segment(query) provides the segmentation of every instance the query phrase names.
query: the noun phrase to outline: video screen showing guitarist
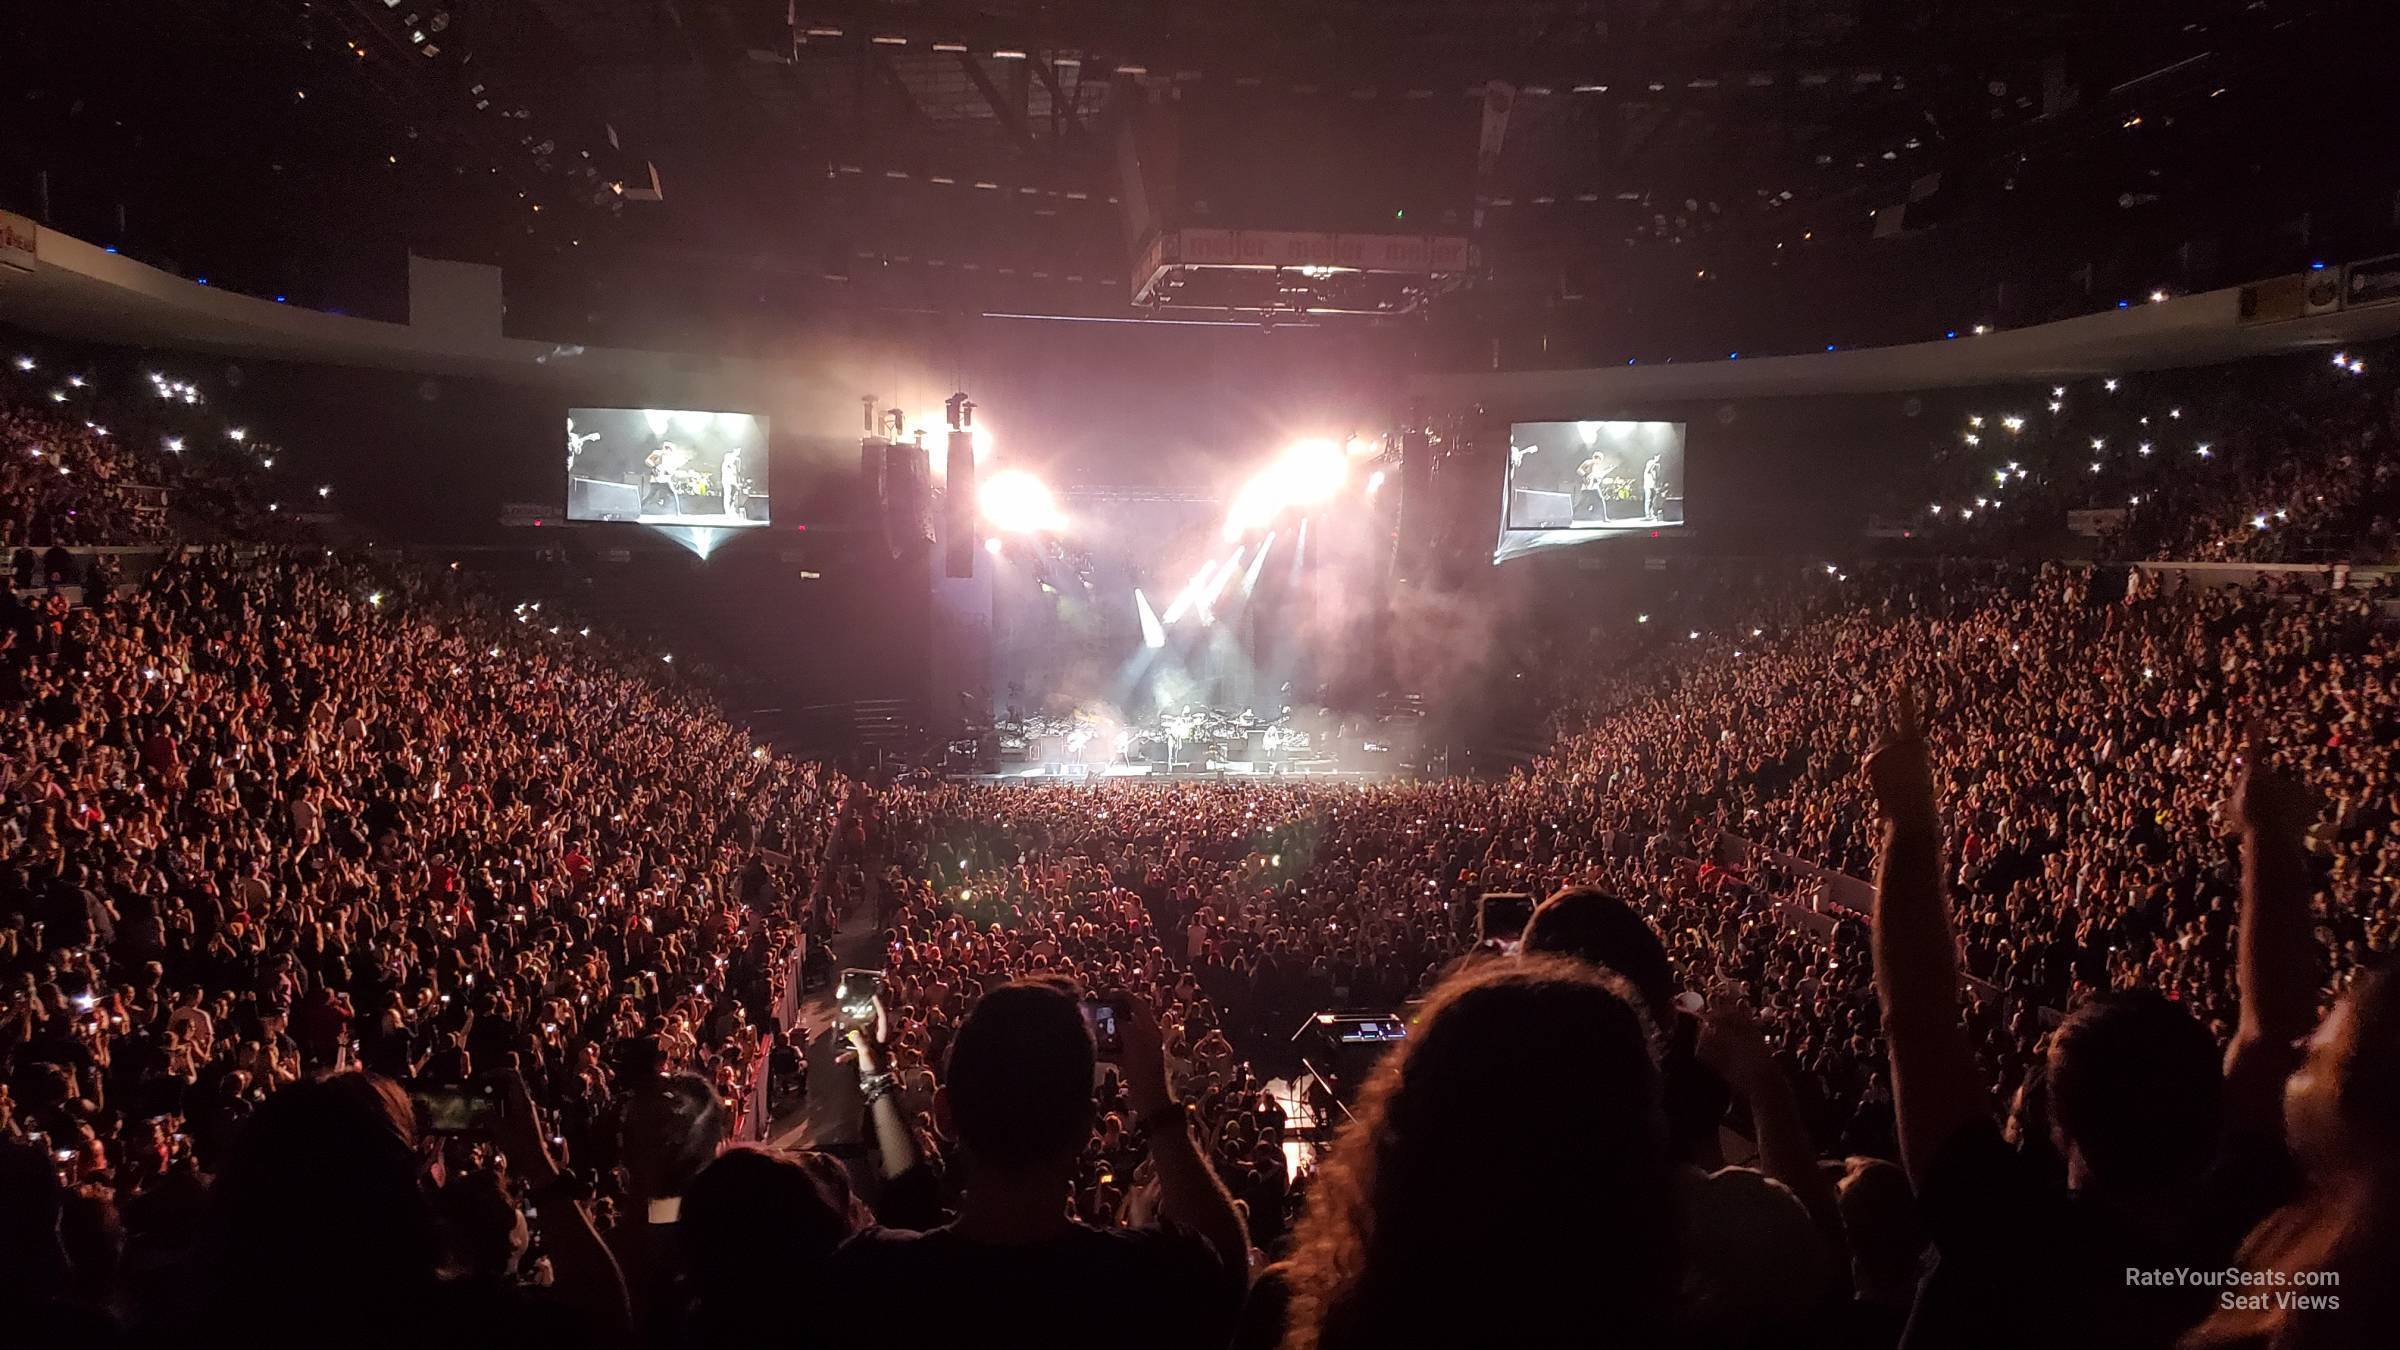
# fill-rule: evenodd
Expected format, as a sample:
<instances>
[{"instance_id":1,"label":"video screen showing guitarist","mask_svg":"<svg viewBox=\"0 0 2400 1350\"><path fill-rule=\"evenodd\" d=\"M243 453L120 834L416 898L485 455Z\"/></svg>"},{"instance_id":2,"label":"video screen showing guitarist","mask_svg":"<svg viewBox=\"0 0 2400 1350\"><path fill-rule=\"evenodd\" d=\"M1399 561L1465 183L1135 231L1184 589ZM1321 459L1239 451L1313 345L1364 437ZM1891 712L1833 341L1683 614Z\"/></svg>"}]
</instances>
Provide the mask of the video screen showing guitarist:
<instances>
[{"instance_id":1,"label":"video screen showing guitarist","mask_svg":"<svg viewBox=\"0 0 2400 1350\"><path fill-rule=\"evenodd\" d=\"M676 410L574 408L568 425L569 518L576 520L726 526L768 524L765 474L768 458L766 421L751 414Z\"/></svg>"}]
</instances>

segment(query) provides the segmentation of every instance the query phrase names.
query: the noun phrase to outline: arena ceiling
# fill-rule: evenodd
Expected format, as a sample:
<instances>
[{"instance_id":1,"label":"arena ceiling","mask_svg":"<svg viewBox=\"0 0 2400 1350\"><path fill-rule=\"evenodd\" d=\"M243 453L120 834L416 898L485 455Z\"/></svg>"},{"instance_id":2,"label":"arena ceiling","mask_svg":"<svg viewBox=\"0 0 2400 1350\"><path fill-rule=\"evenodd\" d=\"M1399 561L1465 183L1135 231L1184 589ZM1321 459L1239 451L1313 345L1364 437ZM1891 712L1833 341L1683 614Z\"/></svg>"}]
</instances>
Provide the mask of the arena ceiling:
<instances>
[{"instance_id":1,"label":"arena ceiling","mask_svg":"<svg viewBox=\"0 0 2400 1350\"><path fill-rule=\"evenodd\" d=\"M1527 278L1571 299L1590 272L1669 257L1698 276L1735 259L1937 228L2028 182L2071 181L2096 204L2170 195L2192 142L2231 117L2258 126L2376 11L2358 0L2144 0L2102 7L2071 0L1833 0L250 0L204 0L138 32L108 29L102 3L14 15L40 59L26 96L53 113L126 99L160 124L190 117L194 100L143 105L90 44L150 46L152 66L207 89L304 88L347 109L303 153L419 173L383 197L452 254L562 259L578 269L719 267L792 285L777 302L829 283L866 304L905 308L968 285L990 306L1127 314L1143 234L1175 221L1249 229L1418 231L1472 240L1479 278ZM154 149L178 144L163 124L149 134Z\"/></svg>"}]
</instances>

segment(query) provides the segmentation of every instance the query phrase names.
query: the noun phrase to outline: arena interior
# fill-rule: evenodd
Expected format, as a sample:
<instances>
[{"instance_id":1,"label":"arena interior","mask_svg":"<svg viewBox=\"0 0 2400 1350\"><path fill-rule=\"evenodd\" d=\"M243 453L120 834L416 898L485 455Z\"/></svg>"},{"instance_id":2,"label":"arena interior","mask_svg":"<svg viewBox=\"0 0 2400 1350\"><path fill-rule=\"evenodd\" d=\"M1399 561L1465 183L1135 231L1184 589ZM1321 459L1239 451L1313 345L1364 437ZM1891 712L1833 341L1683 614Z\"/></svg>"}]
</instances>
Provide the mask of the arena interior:
<instances>
[{"instance_id":1,"label":"arena interior","mask_svg":"<svg viewBox=\"0 0 2400 1350\"><path fill-rule=\"evenodd\" d=\"M2349 0L2187 4L1277 0L20 0L0 25L0 981L0 1347L1187 1348L1191 1350L2369 1350L2400 1334L2400 185L2392 7Z\"/></svg>"}]
</instances>

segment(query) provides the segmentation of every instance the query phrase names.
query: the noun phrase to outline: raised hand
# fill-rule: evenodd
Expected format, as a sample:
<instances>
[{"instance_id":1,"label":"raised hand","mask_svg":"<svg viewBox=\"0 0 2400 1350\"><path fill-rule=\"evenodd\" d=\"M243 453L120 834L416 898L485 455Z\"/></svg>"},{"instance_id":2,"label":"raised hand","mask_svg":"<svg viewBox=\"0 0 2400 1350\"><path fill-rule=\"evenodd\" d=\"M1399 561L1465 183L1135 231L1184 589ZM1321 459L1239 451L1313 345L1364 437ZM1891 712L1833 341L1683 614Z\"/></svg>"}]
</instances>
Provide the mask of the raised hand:
<instances>
[{"instance_id":1,"label":"raised hand","mask_svg":"<svg viewBox=\"0 0 2400 1350\"><path fill-rule=\"evenodd\" d=\"M512 1069L499 1074L500 1102L494 1133L511 1171L533 1185L542 1185L556 1179L559 1170L543 1135L538 1113L526 1083L518 1072Z\"/></svg>"},{"instance_id":2,"label":"raised hand","mask_svg":"<svg viewBox=\"0 0 2400 1350\"><path fill-rule=\"evenodd\" d=\"M1719 988L1711 991L1700 1015L1700 1033L1694 1050L1699 1060L1732 1085L1743 1088L1756 1081L1757 1075L1775 1071L1764 1033L1748 1003L1730 988Z\"/></svg>"},{"instance_id":3,"label":"raised hand","mask_svg":"<svg viewBox=\"0 0 2400 1350\"><path fill-rule=\"evenodd\" d=\"M2243 751L2226 815L2239 832L2292 840L2304 835L2319 813L2321 802L2297 777L2273 763L2265 719L2253 718L2246 726Z\"/></svg>"},{"instance_id":4,"label":"raised hand","mask_svg":"<svg viewBox=\"0 0 2400 1350\"><path fill-rule=\"evenodd\" d=\"M1124 1029L1121 1067L1129 1104L1138 1119L1172 1104L1162 1034L1154 1012L1147 999L1138 994L1128 994L1127 1001L1130 1016Z\"/></svg>"},{"instance_id":5,"label":"raised hand","mask_svg":"<svg viewBox=\"0 0 2400 1350\"><path fill-rule=\"evenodd\" d=\"M1898 825L1931 828L1936 824L1935 802L1929 758L1922 731L1918 706L1913 691L1902 685L1895 690L1893 724L1868 759L1865 766L1881 817Z\"/></svg>"}]
</instances>

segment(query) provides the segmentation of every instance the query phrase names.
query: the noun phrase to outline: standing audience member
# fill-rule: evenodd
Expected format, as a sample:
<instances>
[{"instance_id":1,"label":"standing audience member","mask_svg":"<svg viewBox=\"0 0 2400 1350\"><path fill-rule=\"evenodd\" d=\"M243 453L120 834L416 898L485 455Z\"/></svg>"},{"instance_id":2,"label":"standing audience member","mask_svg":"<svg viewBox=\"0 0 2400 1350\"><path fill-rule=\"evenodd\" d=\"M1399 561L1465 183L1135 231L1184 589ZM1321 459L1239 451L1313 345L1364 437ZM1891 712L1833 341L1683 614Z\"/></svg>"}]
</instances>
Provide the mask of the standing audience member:
<instances>
[{"instance_id":1,"label":"standing audience member","mask_svg":"<svg viewBox=\"0 0 2400 1350\"><path fill-rule=\"evenodd\" d=\"M1942 840L1930 760L1914 699L1903 689L1893 730L1866 765L1885 824L1873 927L1876 981L1885 1011L1901 1151L1938 1258L1903 1341L1908 1347L2026 1346L2165 1347L2208 1310L2208 1288L2146 1285L2126 1272L2222 1269L2242 1231L2262 1212L2262 1180L2223 1168L2225 1099L2245 1100L2279 1075L2276 1060L2238 1039L2221 1084L2217 1051L2203 1028L2181 1007L2153 991L2129 990L2095 997L2071 1013L2050 1039L2046 1077L2053 1142L2068 1166L2063 1188L2006 1145L1968 1040L1943 882ZM2308 971L2261 961L2257 933L2305 920L2292 894L2261 882L2254 864L2244 897L2244 1003L2275 1002L2310 988ZM2306 819L2280 802L2284 786L2254 766L2240 788L2250 854L2287 847Z\"/></svg>"},{"instance_id":2,"label":"standing audience member","mask_svg":"<svg viewBox=\"0 0 2400 1350\"><path fill-rule=\"evenodd\" d=\"M1286 1276L1289 1305L1285 1350L1448 1350L1461 1346L1676 1345L1681 1261L1675 1195L1652 1040L1639 995L1620 978L1561 960L1526 957L1477 963L1434 990L1405 1042L1377 1068L1315 1185Z\"/></svg>"},{"instance_id":3,"label":"standing audience member","mask_svg":"<svg viewBox=\"0 0 2400 1350\"><path fill-rule=\"evenodd\" d=\"M844 1294L823 1284L823 1267L838 1246L863 1226L863 1214L854 1203L838 1164L823 1154L796 1156L752 1148L734 1148L716 1157L685 1188L678 1227L681 1250L687 1264L690 1305L686 1328L676 1343L691 1350L747 1350L791 1340L796 1327L806 1327L818 1307Z\"/></svg>"},{"instance_id":4,"label":"standing audience member","mask_svg":"<svg viewBox=\"0 0 2400 1350\"><path fill-rule=\"evenodd\" d=\"M619 1167L625 1183L627 1210L608 1235L609 1247L625 1275L637 1324L652 1344L664 1343L669 1329L682 1321L688 1263L680 1238L681 1208L686 1189L719 1154L728 1139L728 1120L712 1086L692 1074L658 1076L627 1090L619 1123Z\"/></svg>"},{"instance_id":5,"label":"standing audience member","mask_svg":"<svg viewBox=\"0 0 2400 1350\"><path fill-rule=\"evenodd\" d=\"M2400 1332L2400 1296L2395 1295L2393 1273L2400 1270L2400 978L2387 968L2362 976L2311 1036L2305 1063L2287 1082L2284 1111L2292 1147L2305 1172L2301 1195L2262 1222L2246 1241L2232 1267L2272 1277L2276 1283L2232 1291L2247 1296L2239 1306L2223 1306L2182 1342L2184 1350L2363 1350L2391 1345Z\"/></svg>"},{"instance_id":6,"label":"standing audience member","mask_svg":"<svg viewBox=\"0 0 2400 1350\"><path fill-rule=\"evenodd\" d=\"M1032 978L985 992L956 1031L934 1108L944 1133L957 1139L967 1175L955 1220L927 1232L871 1230L842 1247L828 1270L827 1343L950 1348L964 1344L1217 1348L1225 1343L1246 1277L1247 1240L1232 1202L1199 1149L1185 1106L1168 1092L1165 1059L1154 1015L1138 1001L1124 1036L1123 1067L1129 1102L1160 1187L1159 1227L1096 1229L1070 1216L1068 1200L1093 1123L1094 1043L1071 985Z\"/></svg>"}]
</instances>

